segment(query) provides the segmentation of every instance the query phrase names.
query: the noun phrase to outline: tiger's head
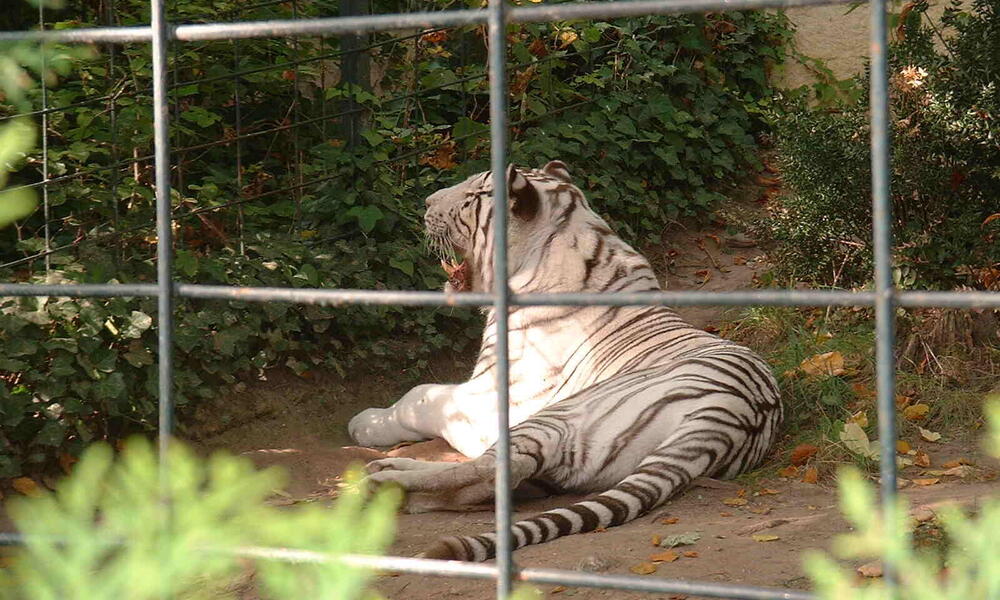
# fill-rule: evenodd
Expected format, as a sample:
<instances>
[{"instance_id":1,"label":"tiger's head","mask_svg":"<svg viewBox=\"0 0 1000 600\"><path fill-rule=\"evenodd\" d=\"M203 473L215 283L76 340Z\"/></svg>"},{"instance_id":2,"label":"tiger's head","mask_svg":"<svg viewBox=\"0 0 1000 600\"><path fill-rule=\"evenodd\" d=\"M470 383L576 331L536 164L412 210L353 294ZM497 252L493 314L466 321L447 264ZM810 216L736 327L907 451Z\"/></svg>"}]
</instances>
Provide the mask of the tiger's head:
<instances>
[{"instance_id":1,"label":"tiger's head","mask_svg":"<svg viewBox=\"0 0 1000 600\"><path fill-rule=\"evenodd\" d=\"M461 183L435 192L426 198L425 226L432 248L442 257L442 265L449 274L450 284L445 288L454 291L491 291L493 278L493 179L491 170L471 176ZM607 229L606 224L591 210L582 193L573 183L567 166L562 161L551 161L540 169L526 169L510 166L506 174L508 193L508 251L509 273L513 276L544 245L551 242L561 227L574 218L589 218Z\"/></svg>"}]
</instances>

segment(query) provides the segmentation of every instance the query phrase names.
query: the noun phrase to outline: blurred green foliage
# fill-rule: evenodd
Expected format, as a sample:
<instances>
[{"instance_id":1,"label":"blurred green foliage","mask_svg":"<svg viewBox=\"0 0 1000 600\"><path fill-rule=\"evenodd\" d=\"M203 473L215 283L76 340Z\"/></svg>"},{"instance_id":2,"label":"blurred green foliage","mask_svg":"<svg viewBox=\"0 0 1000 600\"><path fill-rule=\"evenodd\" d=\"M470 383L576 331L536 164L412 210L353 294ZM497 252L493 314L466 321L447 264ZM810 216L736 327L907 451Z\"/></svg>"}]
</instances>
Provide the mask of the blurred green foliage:
<instances>
[{"instance_id":1,"label":"blurred green foliage","mask_svg":"<svg viewBox=\"0 0 1000 600\"><path fill-rule=\"evenodd\" d=\"M54 492L38 492L37 497L11 499L7 506L19 532L25 536L25 545L16 550L8 567L0 570L0 598L42 600L151 600L163 598L238 598L251 586L263 598L326 598L342 600L372 596L365 589L372 572L336 561L338 554L381 554L392 540L398 491L381 489L367 502L360 486L348 486L331 508L314 503L280 507L265 502L283 485L283 474L275 470L257 471L247 459L219 453L204 461L177 442L172 442L165 472L160 470L156 454L148 441L138 438L130 440L118 456L107 444L92 445ZM334 559L326 562L290 561L273 557L285 551L312 551Z\"/></svg>"},{"instance_id":2,"label":"blurred green foliage","mask_svg":"<svg viewBox=\"0 0 1000 600\"><path fill-rule=\"evenodd\" d=\"M915 547L912 531L913 524L905 501L901 497L891 513L893 535L889 536L873 487L855 470L844 470L838 480L841 508L855 532L835 539L834 554L838 559L853 561L881 560L892 563L898 575L898 589L893 592L882 578L859 581L854 571L846 571L832 558L816 552L807 557L806 567L816 587L815 591L822 600L986 600L1000 596L1000 553L994 536L1000 527L1000 500L990 499L979 505L971 515L959 505L944 507L936 512L947 541L945 549ZM1000 457L1000 395L995 394L988 409L992 431L989 442L991 453Z\"/></svg>"}]
</instances>

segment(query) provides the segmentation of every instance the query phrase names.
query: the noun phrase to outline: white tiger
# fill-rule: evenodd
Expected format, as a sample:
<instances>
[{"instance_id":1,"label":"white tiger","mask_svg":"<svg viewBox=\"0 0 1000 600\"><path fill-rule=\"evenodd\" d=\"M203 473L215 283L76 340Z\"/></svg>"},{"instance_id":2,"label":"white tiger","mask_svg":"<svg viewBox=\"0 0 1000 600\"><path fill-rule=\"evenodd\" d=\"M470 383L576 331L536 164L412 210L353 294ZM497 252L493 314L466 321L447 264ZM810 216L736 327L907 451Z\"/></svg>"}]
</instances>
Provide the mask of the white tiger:
<instances>
[{"instance_id":1,"label":"white tiger","mask_svg":"<svg viewBox=\"0 0 1000 600\"><path fill-rule=\"evenodd\" d=\"M587 500L515 523L512 530L514 548L627 522L660 505L698 476L732 477L759 464L773 441L783 416L778 387L765 361L748 349L686 324L674 311L664 307L529 307L511 307L509 325L511 454L512 486L532 482L560 491L598 492ZM465 463L438 463L395 458L368 463L372 482L396 482L407 490L407 509L416 512L484 503L493 497L497 427L495 379L495 319L490 310L477 364L469 381L457 385L418 385L389 409L367 409L350 420L349 431L359 444L382 446L440 436L473 460ZM591 208L562 162L554 161L537 170L508 168L510 289L515 293L652 291L661 289L647 260L619 238ZM472 291L490 291L493 286L492 174L487 171L427 197L425 223L435 247L464 254ZM443 538L423 554L428 557L482 561L494 556L495 534Z\"/></svg>"}]
</instances>

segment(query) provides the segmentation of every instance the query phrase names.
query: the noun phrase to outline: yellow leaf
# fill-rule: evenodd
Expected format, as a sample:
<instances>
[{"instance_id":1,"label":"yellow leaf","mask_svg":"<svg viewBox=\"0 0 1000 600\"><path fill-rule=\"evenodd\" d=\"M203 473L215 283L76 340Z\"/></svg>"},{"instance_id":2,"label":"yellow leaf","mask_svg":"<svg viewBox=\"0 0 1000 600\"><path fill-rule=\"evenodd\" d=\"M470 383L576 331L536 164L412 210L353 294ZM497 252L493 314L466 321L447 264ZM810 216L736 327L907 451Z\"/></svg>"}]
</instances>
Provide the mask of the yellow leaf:
<instances>
[{"instance_id":1,"label":"yellow leaf","mask_svg":"<svg viewBox=\"0 0 1000 600\"><path fill-rule=\"evenodd\" d=\"M42 491L37 483L32 479L28 477L22 477L16 478L11 482L12 487L21 494L32 497L37 497L42 495Z\"/></svg>"},{"instance_id":2,"label":"yellow leaf","mask_svg":"<svg viewBox=\"0 0 1000 600\"><path fill-rule=\"evenodd\" d=\"M672 551L666 551L654 554L649 557L649 560L653 562L672 562L676 561L679 557L679 553Z\"/></svg>"},{"instance_id":3,"label":"yellow leaf","mask_svg":"<svg viewBox=\"0 0 1000 600\"><path fill-rule=\"evenodd\" d=\"M656 534L651 536L651 542L653 546L658 547L659 547L662 541L662 536Z\"/></svg>"},{"instance_id":4,"label":"yellow leaf","mask_svg":"<svg viewBox=\"0 0 1000 600\"><path fill-rule=\"evenodd\" d=\"M852 422L845 423L843 431L839 435L840 439L849 450L854 453L867 458L877 458L879 454L878 444L870 442L864 430L856 423Z\"/></svg>"},{"instance_id":5,"label":"yellow leaf","mask_svg":"<svg viewBox=\"0 0 1000 600\"><path fill-rule=\"evenodd\" d=\"M853 414L848 420L848 422L854 423L863 428L868 426L869 422L865 411L859 411Z\"/></svg>"},{"instance_id":6,"label":"yellow leaf","mask_svg":"<svg viewBox=\"0 0 1000 600\"><path fill-rule=\"evenodd\" d=\"M907 441L903 440L898 440L896 444L896 448L898 453L903 454L908 454L911 450L911 445Z\"/></svg>"},{"instance_id":7,"label":"yellow leaf","mask_svg":"<svg viewBox=\"0 0 1000 600\"><path fill-rule=\"evenodd\" d=\"M569 588L565 586L560 585L555 587L549 592L552 594L557 594L562 592ZM538 1L536 0L531 0L534 1Z\"/></svg>"},{"instance_id":8,"label":"yellow leaf","mask_svg":"<svg viewBox=\"0 0 1000 600\"><path fill-rule=\"evenodd\" d=\"M912 480L915 485L922 486L930 486L939 483L940 479L938 478L927 478L925 479L914 479Z\"/></svg>"},{"instance_id":9,"label":"yellow leaf","mask_svg":"<svg viewBox=\"0 0 1000 600\"><path fill-rule=\"evenodd\" d=\"M916 421L925 419L929 411L929 406L922 403L918 403L906 407L903 411L904 418L911 421Z\"/></svg>"},{"instance_id":10,"label":"yellow leaf","mask_svg":"<svg viewBox=\"0 0 1000 600\"><path fill-rule=\"evenodd\" d=\"M663 524L670 525L675 524L679 521L679 517L669 517L661 520L662 525Z\"/></svg>"},{"instance_id":11,"label":"yellow leaf","mask_svg":"<svg viewBox=\"0 0 1000 600\"><path fill-rule=\"evenodd\" d=\"M629 568L629 571L635 574L640 575L648 575L657 572L657 566L650 562L643 562Z\"/></svg>"},{"instance_id":12,"label":"yellow leaf","mask_svg":"<svg viewBox=\"0 0 1000 600\"><path fill-rule=\"evenodd\" d=\"M570 30L566 30L560 33L559 37L562 47L568 46L577 40L579 36L575 31Z\"/></svg>"},{"instance_id":13,"label":"yellow leaf","mask_svg":"<svg viewBox=\"0 0 1000 600\"><path fill-rule=\"evenodd\" d=\"M941 438L941 434L924 428L919 428L920 434L922 438L929 442L938 442Z\"/></svg>"},{"instance_id":14,"label":"yellow leaf","mask_svg":"<svg viewBox=\"0 0 1000 600\"><path fill-rule=\"evenodd\" d=\"M744 498L728 498L721 501L722 503L730 506L744 506L749 502Z\"/></svg>"},{"instance_id":15,"label":"yellow leaf","mask_svg":"<svg viewBox=\"0 0 1000 600\"><path fill-rule=\"evenodd\" d=\"M780 539L780 537L776 535L766 534L757 534L752 536L752 540L759 542L766 542L775 541Z\"/></svg>"},{"instance_id":16,"label":"yellow leaf","mask_svg":"<svg viewBox=\"0 0 1000 600\"><path fill-rule=\"evenodd\" d=\"M700 554L696 551L685 551L683 554L684 557L689 558L698 558Z\"/></svg>"},{"instance_id":17,"label":"yellow leaf","mask_svg":"<svg viewBox=\"0 0 1000 600\"><path fill-rule=\"evenodd\" d=\"M806 359L800 364L799 368L808 375L820 375L835 376L844 373L844 359L842 354L838 351L834 351L816 355Z\"/></svg>"}]
</instances>

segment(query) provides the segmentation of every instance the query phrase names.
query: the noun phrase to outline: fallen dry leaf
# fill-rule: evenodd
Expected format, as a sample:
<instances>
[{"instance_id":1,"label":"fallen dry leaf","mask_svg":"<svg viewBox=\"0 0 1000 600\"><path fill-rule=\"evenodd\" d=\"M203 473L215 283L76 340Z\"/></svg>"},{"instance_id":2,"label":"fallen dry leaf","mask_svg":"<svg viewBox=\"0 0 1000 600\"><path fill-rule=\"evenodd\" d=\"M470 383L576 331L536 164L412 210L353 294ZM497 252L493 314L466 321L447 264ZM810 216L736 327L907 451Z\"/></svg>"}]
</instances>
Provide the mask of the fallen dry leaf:
<instances>
[{"instance_id":1,"label":"fallen dry leaf","mask_svg":"<svg viewBox=\"0 0 1000 600\"><path fill-rule=\"evenodd\" d=\"M952 468L957 467L961 465L971 465L975 464L971 460L964 458L959 458L959 459L951 461L946 462L942 464L942 468Z\"/></svg>"},{"instance_id":2,"label":"fallen dry leaf","mask_svg":"<svg viewBox=\"0 0 1000 600\"><path fill-rule=\"evenodd\" d=\"M799 365L799 369L808 375L820 375L835 376L844 373L844 357L839 351L833 351L816 355L806 359Z\"/></svg>"},{"instance_id":3,"label":"fallen dry leaf","mask_svg":"<svg viewBox=\"0 0 1000 600\"><path fill-rule=\"evenodd\" d=\"M653 546L659 547L662 541L662 536L658 535L659 534L655 534L651 536L651 542Z\"/></svg>"},{"instance_id":4,"label":"fallen dry leaf","mask_svg":"<svg viewBox=\"0 0 1000 600\"><path fill-rule=\"evenodd\" d=\"M815 445L809 444L799 444L792 452L790 460L791 464L797 466L804 464L808 461L808 459L817 453L819 449Z\"/></svg>"},{"instance_id":5,"label":"fallen dry leaf","mask_svg":"<svg viewBox=\"0 0 1000 600\"><path fill-rule=\"evenodd\" d=\"M60 467L65 474L69 474L71 470L72 465L76 463L78 459L76 457L64 452L59 454L58 460Z\"/></svg>"},{"instance_id":6,"label":"fallen dry leaf","mask_svg":"<svg viewBox=\"0 0 1000 600\"><path fill-rule=\"evenodd\" d=\"M941 438L941 434L924 428L919 428L920 434L923 439L929 442L938 442Z\"/></svg>"},{"instance_id":7,"label":"fallen dry leaf","mask_svg":"<svg viewBox=\"0 0 1000 600\"><path fill-rule=\"evenodd\" d=\"M802 479L804 483L812 484L816 484L818 481L818 470L814 467L809 467L805 472Z\"/></svg>"},{"instance_id":8,"label":"fallen dry leaf","mask_svg":"<svg viewBox=\"0 0 1000 600\"><path fill-rule=\"evenodd\" d=\"M732 517L733 515L732 513L726 512L721 512L719 513L721 517Z\"/></svg>"},{"instance_id":9,"label":"fallen dry leaf","mask_svg":"<svg viewBox=\"0 0 1000 600\"><path fill-rule=\"evenodd\" d=\"M916 522L920 523L929 521L935 518L935 513L928 507L922 506L912 510L911 516Z\"/></svg>"},{"instance_id":10,"label":"fallen dry leaf","mask_svg":"<svg viewBox=\"0 0 1000 600\"><path fill-rule=\"evenodd\" d=\"M635 574L640 575L648 575L657 572L657 566L650 562L643 562L636 565L629 567L629 571Z\"/></svg>"},{"instance_id":11,"label":"fallen dry leaf","mask_svg":"<svg viewBox=\"0 0 1000 600\"><path fill-rule=\"evenodd\" d=\"M903 417L910 421L917 421L925 419L930 407L928 405L921 403L917 403L906 407L903 411Z\"/></svg>"},{"instance_id":12,"label":"fallen dry leaf","mask_svg":"<svg viewBox=\"0 0 1000 600\"><path fill-rule=\"evenodd\" d=\"M925 478L923 479L913 479L912 481L915 485L922 486L930 486L939 483L940 479L938 478Z\"/></svg>"},{"instance_id":13,"label":"fallen dry leaf","mask_svg":"<svg viewBox=\"0 0 1000 600\"><path fill-rule=\"evenodd\" d=\"M766 542L775 541L780 539L780 537L776 535L766 534L757 534L752 536L752 540L759 542Z\"/></svg>"},{"instance_id":14,"label":"fallen dry leaf","mask_svg":"<svg viewBox=\"0 0 1000 600\"><path fill-rule=\"evenodd\" d=\"M864 400L876 398L876 392L866 384L862 383L852 383L850 387L854 393L858 398Z\"/></svg>"},{"instance_id":15,"label":"fallen dry leaf","mask_svg":"<svg viewBox=\"0 0 1000 600\"><path fill-rule=\"evenodd\" d=\"M569 589L565 586L560 585L555 587L549 592L552 594L557 594Z\"/></svg>"},{"instance_id":16,"label":"fallen dry leaf","mask_svg":"<svg viewBox=\"0 0 1000 600\"><path fill-rule=\"evenodd\" d=\"M722 503L731 506L743 506L749 503L745 498L741 498L735 497L737 498L729 498L722 500Z\"/></svg>"},{"instance_id":17,"label":"fallen dry leaf","mask_svg":"<svg viewBox=\"0 0 1000 600\"><path fill-rule=\"evenodd\" d=\"M943 474L947 476L952 476L956 477L965 478L971 476L976 471L973 467L966 465L961 465L945 470Z\"/></svg>"},{"instance_id":18,"label":"fallen dry leaf","mask_svg":"<svg viewBox=\"0 0 1000 600\"><path fill-rule=\"evenodd\" d=\"M700 554L696 551L685 551L683 554L684 557L689 558L698 558Z\"/></svg>"},{"instance_id":19,"label":"fallen dry leaf","mask_svg":"<svg viewBox=\"0 0 1000 600\"><path fill-rule=\"evenodd\" d=\"M861 566L857 570L858 574L867 578L877 578L883 576L883 568L880 561L874 561Z\"/></svg>"},{"instance_id":20,"label":"fallen dry leaf","mask_svg":"<svg viewBox=\"0 0 1000 600\"><path fill-rule=\"evenodd\" d=\"M791 465L778 471L778 476L785 478L792 478L797 477L798 473L798 466Z\"/></svg>"},{"instance_id":21,"label":"fallen dry leaf","mask_svg":"<svg viewBox=\"0 0 1000 600\"><path fill-rule=\"evenodd\" d=\"M848 422L856 424L863 428L868 426L869 422L865 411L858 411L851 416L848 420Z\"/></svg>"},{"instance_id":22,"label":"fallen dry leaf","mask_svg":"<svg viewBox=\"0 0 1000 600\"><path fill-rule=\"evenodd\" d=\"M778 490L773 489L769 488L764 488L757 492L757 495L773 495L780 494L780 491Z\"/></svg>"},{"instance_id":23,"label":"fallen dry leaf","mask_svg":"<svg viewBox=\"0 0 1000 600\"><path fill-rule=\"evenodd\" d=\"M912 450L911 445L907 441L903 440L898 440L896 443L896 449L899 454L907 454Z\"/></svg>"},{"instance_id":24,"label":"fallen dry leaf","mask_svg":"<svg viewBox=\"0 0 1000 600\"><path fill-rule=\"evenodd\" d=\"M21 494L32 497L36 497L41 495L42 491L39 485L32 479L28 477L22 477L16 478L11 482L12 487Z\"/></svg>"},{"instance_id":25,"label":"fallen dry leaf","mask_svg":"<svg viewBox=\"0 0 1000 600\"><path fill-rule=\"evenodd\" d=\"M651 555L649 558L650 561L655 562L673 562L678 559L680 555L676 552L672 551L666 551Z\"/></svg>"},{"instance_id":26,"label":"fallen dry leaf","mask_svg":"<svg viewBox=\"0 0 1000 600\"><path fill-rule=\"evenodd\" d=\"M702 538L701 533L697 532L687 532L685 533L668 536L662 542L661 546L667 548L672 548L677 546L692 545Z\"/></svg>"},{"instance_id":27,"label":"fallen dry leaf","mask_svg":"<svg viewBox=\"0 0 1000 600\"><path fill-rule=\"evenodd\" d=\"M679 521L679 517L668 517L670 518L665 518L661 520L662 525L663 524L670 525L675 524Z\"/></svg>"},{"instance_id":28,"label":"fallen dry leaf","mask_svg":"<svg viewBox=\"0 0 1000 600\"><path fill-rule=\"evenodd\" d=\"M929 455L926 453L921 451L917 451L914 460L914 465L924 468L931 466L931 461Z\"/></svg>"},{"instance_id":29,"label":"fallen dry leaf","mask_svg":"<svg viewBox=\"0 0 1000 600\"><path fill-rule=\"evenodd\" d=\"M840 439L849 450L854 453L867 458L877 458L879 455L879 447L877 443L870 441L866 433L857 423L851 422L845 423L843 431L839 435Z\"/></svg>"}]
</instances>

